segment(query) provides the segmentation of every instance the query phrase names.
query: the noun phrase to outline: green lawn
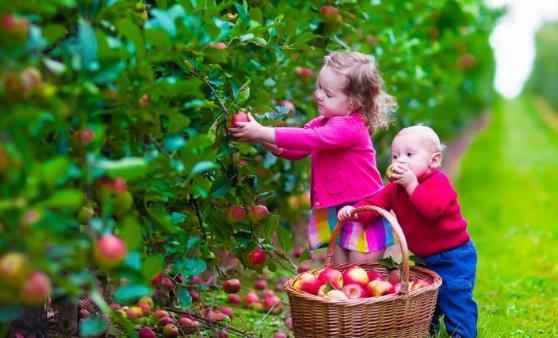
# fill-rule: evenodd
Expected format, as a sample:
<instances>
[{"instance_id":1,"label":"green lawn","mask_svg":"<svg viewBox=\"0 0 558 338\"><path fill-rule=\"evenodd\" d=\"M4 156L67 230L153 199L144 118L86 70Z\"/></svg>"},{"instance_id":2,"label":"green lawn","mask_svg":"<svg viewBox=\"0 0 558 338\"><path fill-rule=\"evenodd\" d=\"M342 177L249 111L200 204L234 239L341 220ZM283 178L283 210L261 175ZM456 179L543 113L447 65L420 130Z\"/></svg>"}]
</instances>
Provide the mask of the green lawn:
<instances>
[{"instance_id":1,"label":"green lawn","mask_svg":"<svg viewBox=\"0 0 558 338\"><path fill-rule=\"evenodd\" d=\"M558 133L543 122L530 97L524 97L513 101L502 101L494 108L488 128L479 134L462 160L455 179L465 217L469 222L469 228L479 253L479 258L476 294L480 312L479 337L558 337L558 217Z\"/></svg>"}]
</instances>

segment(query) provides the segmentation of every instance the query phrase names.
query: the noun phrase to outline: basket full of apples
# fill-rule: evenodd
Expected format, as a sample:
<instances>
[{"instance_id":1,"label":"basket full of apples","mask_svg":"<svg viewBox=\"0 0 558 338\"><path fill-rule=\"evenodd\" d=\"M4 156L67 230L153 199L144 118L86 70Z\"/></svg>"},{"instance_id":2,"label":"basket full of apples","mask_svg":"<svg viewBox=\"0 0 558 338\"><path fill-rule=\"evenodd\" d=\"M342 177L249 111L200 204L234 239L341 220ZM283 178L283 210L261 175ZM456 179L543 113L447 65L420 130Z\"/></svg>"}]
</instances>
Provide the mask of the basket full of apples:
<instances>
[{"instance_id":1,"label":"basket full of apples","mask_svg":"<svg viewBox=\"0 0 558 338\"><path fill-rule=\"evenodd\" d=\"M343 223L338 223L330 239L325 267L298 274L290 278L284 285L288 293L295 337L299 338L312 337L428 337L430 324L436 305L438 290L442 282L441 277L433 271L409 264L409 253L405 237L395 217L385 210L375 206L365 206L353 210L354 213L367 210L374 210L384 217L392 226L402 253L401 269L391 270L380 264L372 263L332 265L332 259L335 241L341 230Z\"/></svg>"}]
</instances>

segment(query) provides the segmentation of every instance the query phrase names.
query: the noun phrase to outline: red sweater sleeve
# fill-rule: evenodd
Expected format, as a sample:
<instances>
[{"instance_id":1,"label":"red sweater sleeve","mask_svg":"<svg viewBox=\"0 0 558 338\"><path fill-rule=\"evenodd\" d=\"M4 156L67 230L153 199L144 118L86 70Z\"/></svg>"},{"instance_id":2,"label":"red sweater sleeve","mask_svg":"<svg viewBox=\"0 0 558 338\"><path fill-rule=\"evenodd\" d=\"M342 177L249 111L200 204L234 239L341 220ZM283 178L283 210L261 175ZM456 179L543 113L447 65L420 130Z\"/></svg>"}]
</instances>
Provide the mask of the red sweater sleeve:
<instances>
[{"instance_id":1,"label":"red sweater sleeve","mask_svg":"<svg viewBox=\"0 0 558 338\"><path fill-rule=\"evenodd\" d=\"M354 206L355 208L368 205L373 205L389 211L392 209L392 205L396 187L396 184L390 183L385 186L375 194L358 202ZM364 222L368 223L373 221L380 216L377 212L373 211L363 211L358 213L358 217L356 220L359 222Z\"/></svg>"},{"instance_id":2,"label":"red sweater sleeve","mask_svg":"<svg viewBox=\"0 0 558 338\"><path fill-rule=\"evenodd\" d=\"M450 204L451 201L457 199L457 194L451 185L447 176L441 172L437 172L434 176L418 185L413 193L410 197L411 202L422 216L429 220L436 220L444 213Z\"/></svg>"}]
</instances>

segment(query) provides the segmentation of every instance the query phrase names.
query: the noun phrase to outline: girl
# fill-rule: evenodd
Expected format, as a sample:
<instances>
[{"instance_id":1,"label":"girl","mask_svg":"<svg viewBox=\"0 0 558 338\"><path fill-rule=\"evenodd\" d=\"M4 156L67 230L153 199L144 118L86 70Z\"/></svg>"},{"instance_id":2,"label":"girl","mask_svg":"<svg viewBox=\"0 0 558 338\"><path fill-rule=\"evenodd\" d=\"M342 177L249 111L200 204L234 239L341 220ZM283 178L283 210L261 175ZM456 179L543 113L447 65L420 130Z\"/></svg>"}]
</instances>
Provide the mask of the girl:
<instances>
[{"instance_id":1,"label":"girl","mask_svg":"<svg viewBox=\"0 0 558 338\"><path fill-rule=\"evenodd\" d=\"M302 128L273 127L263 127L249 114L250 122L238 122L230 131L233 137L238 140L253 143L260 143L275 155L289 160L298 160L311 155L311 208L308 232L310 251L327 245L332 232L337 222L337 210L367 196L374 195L382 186L381 176L376 167L375 152L370 137L378 127L387 127L390 114L396 107L395 100L384 91L382 78L373 59L359 52L346 52L335 52L325 57L323 66L317 78L317 88L314 93L320 116L312 120ZM370 223L347 222L344 226L334 252L333 260L335 264L351 262L374 262L381 258L387 246L393 244L392 232L387 222L380 219Z\"/></svg>"}]
</instances>

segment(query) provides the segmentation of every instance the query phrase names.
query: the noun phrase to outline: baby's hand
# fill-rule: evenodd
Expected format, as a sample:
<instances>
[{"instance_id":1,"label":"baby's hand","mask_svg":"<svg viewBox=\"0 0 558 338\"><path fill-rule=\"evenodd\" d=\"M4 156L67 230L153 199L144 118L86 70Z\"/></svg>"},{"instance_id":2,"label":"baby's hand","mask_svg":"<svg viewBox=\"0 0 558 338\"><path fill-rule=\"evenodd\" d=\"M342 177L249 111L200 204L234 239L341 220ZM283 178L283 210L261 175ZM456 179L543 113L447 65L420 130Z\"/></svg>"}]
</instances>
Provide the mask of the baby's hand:
<instances>
[{"instance_id":1,"label":"baby's hand","mask_svg":"<svg viewBox=\"0 0 558 338\"><path fill-rule=\"evenodd\" d=\"M357 214L352 215L351 211L355 209L355 208L351 206L346 206L339 210L338 215L338 220L340 221L344 221L350 219L357 219Z\"/></svg>"}]
</instances>

